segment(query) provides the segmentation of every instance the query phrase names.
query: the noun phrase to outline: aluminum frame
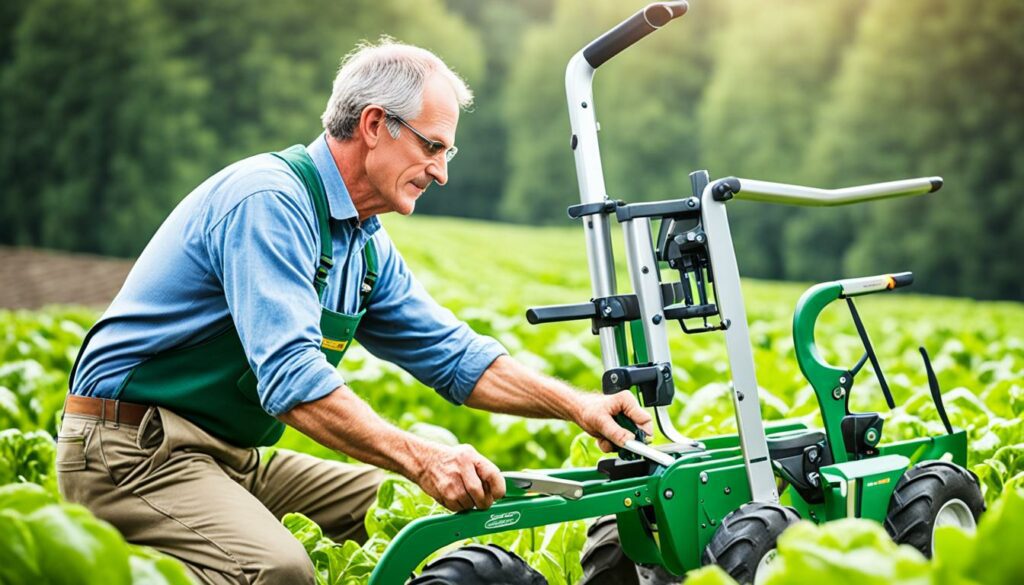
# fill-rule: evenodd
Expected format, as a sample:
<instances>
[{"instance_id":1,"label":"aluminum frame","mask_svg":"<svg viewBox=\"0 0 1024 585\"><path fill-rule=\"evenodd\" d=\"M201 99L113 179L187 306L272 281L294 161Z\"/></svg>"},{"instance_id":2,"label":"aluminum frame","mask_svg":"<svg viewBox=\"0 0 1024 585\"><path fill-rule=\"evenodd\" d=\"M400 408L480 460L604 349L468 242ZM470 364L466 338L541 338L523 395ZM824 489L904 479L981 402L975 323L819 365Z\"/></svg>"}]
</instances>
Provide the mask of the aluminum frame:
<instances>
[{"instance_id":1,"label":"aluminum frame","mask_svg":"<svg viewBox=\"0 0 1024 585\"><path fill-rule=\"evenodd\" d=\"M720 317L726 326L725 337L733 383L732 394L736 415L738 432L748 479L752 501L777 503L779 498L766 440L766 436L760 410L759 395L748 325L740 282L740 276L724 202L715 200L713 192L719 181L713 181L705 187L701 197L701 220L707 239L710 266L715 278L715 296Z\"/></svg>"},{"instance_id":2,"label":"aluminum frame","mask_svg":"<svg viewBox=\"0 0 1024 585\"><path fill-rule=\"evenodd\" d=\"M835 189L826 189L748 179L736 179L741 187L735 194L735 198L740 199L773 203L806 206L835 206L867 201L926 194L936 191L943 185L943 178L935 176L901 180Z\"/></svg>"},{"instance_id":3,"label":"aluminum frame","mask_svg":"<svg viewBox=\"0 0 1024 585\"><path fill-rule=\"evenodd\" d=\"M597 137L598 130L592 92L593 77L595 70L586 60L581 49L572 57L567 66L565 80L574 155L581 203L594 203L606 201L607 197ZM594 298L615 296L617 286L609 220L605 213L583 217L586 240L586 251ZM611 369L620 366L613 328L601 328L598 332L604 369Z\"/></svg>"},{"instance_id":4,"label":"aluminum frame","mask_svg":"<svg viewBox=\"0 0 1024 585\"><path fill-rule=\"evenodd\" d=\"M668 322L664 316L664 302L662 297L659 264L653 251L651 220L647 216L627 221L622 223L626 247L627 265L640 310L640 317L649 359L653 363L671 363L671 353L668 340L667 329ZM692 439L684 436L675 428L666 406L655 407L655 417L659 430L673 443L691 445L696 442Z\"/></svg>"}]
</instances>

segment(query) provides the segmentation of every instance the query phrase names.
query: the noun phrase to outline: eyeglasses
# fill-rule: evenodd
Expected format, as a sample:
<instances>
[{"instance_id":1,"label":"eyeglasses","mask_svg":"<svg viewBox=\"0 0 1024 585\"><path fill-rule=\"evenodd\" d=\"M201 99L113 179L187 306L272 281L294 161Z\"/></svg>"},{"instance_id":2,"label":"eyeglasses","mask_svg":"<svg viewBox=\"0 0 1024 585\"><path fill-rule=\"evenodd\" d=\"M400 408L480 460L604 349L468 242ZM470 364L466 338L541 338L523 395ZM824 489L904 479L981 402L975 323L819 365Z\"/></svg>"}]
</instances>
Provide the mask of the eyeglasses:
<instances>
[{"instance_id":1,"label":"eyeglasses","mask_svg":"<svg viewBox=\"0 0 1024 585\"><path fill-rule=\"evenodd\" d=\"M394 120L410 130L414 135L422 141L426 150L432 157L443 151L446 162L450 162L458 152L458 148L454 145L449 148L445 149L445 145L441 142L429 139L419 131L412 126L401 117L395 114L389 112L385 112L386 118Z\"/></svg>"}]
</instances>

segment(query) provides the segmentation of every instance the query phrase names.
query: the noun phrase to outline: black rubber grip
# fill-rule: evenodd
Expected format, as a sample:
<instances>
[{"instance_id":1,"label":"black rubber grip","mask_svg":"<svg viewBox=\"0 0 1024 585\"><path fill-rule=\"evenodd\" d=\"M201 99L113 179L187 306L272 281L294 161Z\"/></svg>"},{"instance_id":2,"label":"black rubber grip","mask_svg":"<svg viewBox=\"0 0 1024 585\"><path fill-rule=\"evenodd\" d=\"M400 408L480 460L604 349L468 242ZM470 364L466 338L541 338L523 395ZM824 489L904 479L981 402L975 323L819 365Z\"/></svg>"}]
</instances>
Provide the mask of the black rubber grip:
<instances>
[{"instance_id":1,"label":"black rubber grip","mask_svg":"<svg viewBox=\"0 0 1024 585\"><path fill-rule=\"evenodd\" d=\"M688 6L687 1L675 1L653 3L642 9L586 46L583 51L584 58L595 69L644 37L665 25L670 21L686 13Z\"/></svg>"},{"instance_id":2,"label":"black rubber grip","mask_svg":"<svg viewBox=\"0 0 1024 585\"><path fill-rule=\"evenodd\" d=\"M900 273L891 275L894 284L892 288L898 288L911 285L914 281L914 277L912 272L904 272Z\"/></svg>"},{"instance_id":3,"label":"black rubber grip","mask_svg":"<svg viewBox=\"0 0 1024 585\"><path fill-rule=\"evenodd\" d=\"M933 193L941 189L943 185L943 179L940 177L936 177L930 181L931 185L931 189L930 193Z\"/></svg>"},{"instance_id":4,"label":"black rubber grip","mask_svg":"<svg viewBox=\"0 0 1024 585\"><path fill-rule=\"evenodd\" d=\"M557 322L586 319L590 319L596 317L596 310L592 301L587 303L558 305L531 308L527 310L526 314L527 320L530 324L536 324Z\"/></svg>"}]
</instances>

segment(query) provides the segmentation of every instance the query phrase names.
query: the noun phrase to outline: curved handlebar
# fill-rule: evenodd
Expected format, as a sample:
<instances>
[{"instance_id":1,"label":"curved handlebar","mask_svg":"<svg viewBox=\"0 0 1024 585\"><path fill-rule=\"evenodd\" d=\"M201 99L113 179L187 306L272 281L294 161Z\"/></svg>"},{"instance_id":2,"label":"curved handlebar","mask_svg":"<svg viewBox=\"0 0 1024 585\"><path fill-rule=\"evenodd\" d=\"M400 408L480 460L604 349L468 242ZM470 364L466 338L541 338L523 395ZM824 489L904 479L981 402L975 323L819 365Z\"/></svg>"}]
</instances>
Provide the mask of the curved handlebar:
<instances>
[{"instance_id":1,"label":"curved handlebar","mask_svg":"<svg viewBox=\"0 0 1024 585\"><path fill-rule=\"evenodd\" d=\"M824 189L730 177L713 182L708 186L714 199L720 201L732 198L775 203L809 206L831 206L842 205L864 201L925 194L937 191L943 186L942 177L925 177L836 189Z\"/></svg>"},{"instance_id":2,"label":"curved handlebar","mask_svg":"<svg viewBox=\"0 0 1024 585\"><path fill-rule=\"evenodd\" d=\"M685 0L677 1L652 3L587 45L583 50L583 56L591 67L595 69L647 35L687 12L688 4Z\"/></svg>"}]
</instances>

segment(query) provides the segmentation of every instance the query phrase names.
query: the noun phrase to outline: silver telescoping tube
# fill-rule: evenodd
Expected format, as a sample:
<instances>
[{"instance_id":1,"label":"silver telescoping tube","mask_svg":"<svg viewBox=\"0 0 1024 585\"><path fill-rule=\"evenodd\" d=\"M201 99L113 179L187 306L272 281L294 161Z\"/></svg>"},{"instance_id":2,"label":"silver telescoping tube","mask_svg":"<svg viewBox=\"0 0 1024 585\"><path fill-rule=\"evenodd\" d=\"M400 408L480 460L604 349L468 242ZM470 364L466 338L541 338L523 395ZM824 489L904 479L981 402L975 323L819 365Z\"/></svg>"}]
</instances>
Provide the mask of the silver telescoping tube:
<instances>
[{"instance_id":1,"label":"silver telescoping tube","mask_svg":"<svg viewBox=\"0 0 1024 585\"><path fill-rule=\"evenodd\" d=\"M835 189L825 189L748 179L725 179L725 181L737 181L740 188L733 193L736 199L806 206L836 206L866 201L925 194L937 191L942 187L943 181L941 177L924 177Z\"/></svg>"}]
</instances>

